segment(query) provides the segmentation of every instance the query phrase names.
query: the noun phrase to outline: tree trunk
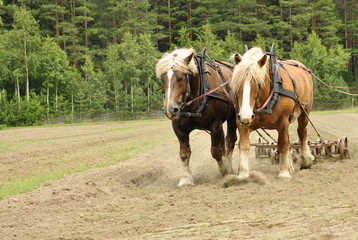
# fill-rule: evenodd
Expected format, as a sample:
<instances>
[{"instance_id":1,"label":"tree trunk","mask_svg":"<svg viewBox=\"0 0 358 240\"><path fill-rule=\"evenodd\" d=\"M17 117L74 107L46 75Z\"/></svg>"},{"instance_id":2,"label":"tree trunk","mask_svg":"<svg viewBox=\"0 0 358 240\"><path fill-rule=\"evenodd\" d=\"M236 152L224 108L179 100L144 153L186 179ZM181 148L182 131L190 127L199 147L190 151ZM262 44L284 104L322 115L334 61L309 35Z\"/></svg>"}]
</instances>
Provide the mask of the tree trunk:
<instances>
[{"instance_id":1,"label":"tree trunk","mask_svg":"<svg viewBox=\"0 0 358 240\"><path fill-rule=\"evenodd\" d=\"M116 15L114 11L113 11L112 15L113 27L113 43L117 43L116 32ZM114 4L112 4L112 8L114 9Z\"/></svg>"},{"instance_id":2,"label":"tree trunk","mask_svg":"<svg viewBox=\"0 0 358 240\"><path fill-rule=\"evenodd\" d=\"M191 26L192 10L191 12L192 6L192 1L190 0L188 0L188 14L187 21L189 28L189 38L192 42L192 33Z\"/></svg>"},{"instance_id":3,"label":"tree trunk","mask_svg":"<svg viewBox=\"0 0 358 240\"><path fill-rule=\"evenodd\" d=\"M15 15L13 15L13 24L14 26L16 22L15 19ZM15 6L15 2L16 1L12 0L12 4L14 8Z\"/></svg>"},{"instance_id":4,"label":"tree trunk","mask_svg":"<svg viewBox=\"0 0 358 240\"><path fill-rule=\"evenodd\" d=\"M63 42L63 48L65 51L66 47L65 32L66 31L62 31L63 39L64 39ZM62 21L64 25L65 22L65 15L63 11L62 16ZM63 0L61 0L61 4L62 8L64 5L63 4Z\"/></svg>"},{"instance_id":5,"label":"tree trunk","mask_svg":"<svg viewBox=\"0 0 358 240\"><path fill-rule=\"evenodd\" d=\"M124 86L125 90L124 88L125 96L125 101L126 111L128 108L128 85L127 87L128 84L126 79L124 82Z\"/></svg>"},{"instance_id":6,"label":"tree trunk","mask_svg":"<svg viewBox=\"0 0 358 240\"><path fill-rule=\"evenodd\" d=\"M346 0L344 0L343 5L344 3L344 17L345 33L345 47L347 50L348 46L348 36L347 21L347 9Z\"/></svg>"},{"instance_id":7,"label":"tree trunk","mask_svg":"<svg viewBox=\"0 0 358 240\"><path fill-rule=\"evenodd\" d=\"M76 32L73 30L72 34L73 38L72 44L73 46L73 56L74 66L78 66L77 58L76 57L77 53L76 46ZM70 0L71 14L71 19L74 29L76 24L75 19L76 14L75 13L75 9L76 3L75 5L75 0Z\"/></svg>"},{"instance_id":8,"label":"tree trunk","mask_svg":"<svg viewBox=\"0 0 358 240\"><path fill-rule=\"evenodd\" d=\"M118 113L119 111L118 94L119 96L118 91L118 90L119 89L115 88L115 112Z\"/></svg>"},{"instance_id":9,"label":"tree trunk","mask_svg":"<svg viewBox=\"0 0 358 240\"><path fill-rule=\"evenodd\" d=\"M315 6L316 0L313 0L312 9L312 24L311 24L313 28L316 27L316 21L315 10Z\"/></svg>"},{"instance_id":10,"label":"tree trunk","mask_svg":"<svg viewBox=\"0 0 358 240\"><path fill-rule=\"evenodd\" d=\"M24 33L24 57L25 63L26 79L26 99L29 103L29 75L28 65L27 48L27 40L26 33Z\"/></svg>"},{"instance_id":11,"label":"tree trunk","mask_svg":"<svg viewBox=\"0 0 358 240\"><path fill-rule=\"evenodd\" d=\"M47 94L46 98L47 108L47 123L49 123L49 86L47 86Z\"/></svg>"},{"instance_id":12,"label":"tree trunk","mask_svg":"<svg viewBox=\"0 0 358 240\"><path fill-rule=\"evenodd\" d=\"M158 34L159 32L159 28L157 26L159 26L158 19L158 0L156 0L156 7L155 9L156 13L155 11L156 15L156 25L155 33ZM157 38L156 44L157 50L159 45L159 41Z\"/></svg>"},{"instance_id":13,"label":"tree trunk","mask_svg":"<svg viewBox=\"0 0 358 240\"><path fill-rule=\"evenodd\" d=\"M56 83L55 94L55 110L56 122L57 124L58 112L58 87Z\"/></svg>"},{"instance_id":14,"label":"tree trunk","mask_svg":"<svg viewBox=\"0 0 358 240\"><path fill-rule=\"evenodd\" d=\"M108 1L104 0L104 27L107 31L108 30L107 21L107 15L106 17L107 13L107 2Z\"/></svg>"},{"instance_id":15,"label":"tree trunk","mask_svg":"<svg viewBox=\"0 0 358 240\"><path fill-rule=\"evenodd\" d=\"M134 96L133 85L131 82L131 111L133 114L134 110Z\"/></svg>"},{"instance_id":16,"label":"tree trunk","mask_svg":"<svg viewBox=\"0 0 358 240\"><path fill-rule=\"evenodd\" d=\"M74 92L72 88L71 95L71 106L72 120L72 124L74 121Z\"/></svg>"},{"instance_id":17,"label":"tree trunk","mask_svg":"<svg viewBox=\"0 0 358 240\"><path fill-rule=\"evenodd\" d=\"M84 4L85 12L84 11L85 19L85 44L86 50L85 48L86 54L87 56L88 46L88 33L87 35L88 27L87 12L86 0L84 0Z\"/></svg>"},{"instance_id":18,"label":"tree trunk","mask_svg":"<svg viewBox=\"0 0 358 240\"><path fill-rule=\"evenodd\" d=\"M55 27L56 29L56 38L58 46L60 46L60 43L58 39L59 39L60 33L58 25L59 27L59 15L57 9L55 13L56 23ZM59 1L55 0L55 4L57 8L58 3L58 2Z\"/></svg>"},{"instance_id":19,"label":"tree trunk","mask_svg":"<svg viewBox=\"0 0 358 240\"><path fill-rule=\"evenodd\" d=\"M289 17L290 33L290 48L292 52L293 43L292 30L292 13L291 0L289 0Z\"/></svg>"},{"instance_id":20,"label":"tree trunk","mask_svg":"<svg viewBox=\"0 0 358 240\"><path fill-rule=\"evenodd\" d=\"M21 99L20 98L20 91L19 82L19 78L17 74L16 76L15 91L15 93L17 97L18 106L19 110L21 108L20 103Z\"/></svg>"},{"instance_id":21,"label":"tree trunk","mask_svg":"<svg viewBox=\"0 0 358 240\"><path fill-rule=\"evenodd\" d=\"M168 0L168 12L169 20L168 24L169 34L169 43L171 47L172 44L172 34L171 30L172 32L171 25L171 5L170 0Z\"/></svg>"},{"instance_id":22,"label":"tree trunk","mask_svg":"<svg viewBox=\"0 0 358 240\"><path fill-rule=\"evenodd\" d=\"M257 20L258 16L258 11L257 0L255 2L255 17Z\"/></svg>"},{"instance_id":23,"label":"tree trunk","mask_svg":"<svg viewBox=\"0 0 358 240\"><path fill-rule=\"evenodd\" d=\"M147 111L150 112L150 84L148 84L147 89Z\"/></svg>"},{"instance_id":24,"label":"tree trunk","mask_svg":"<svg viewBox=\"0 0 358 240\"><path fill-rule=\"evenodd\" d=\"M238 6L239 23L239 38L241 42L242 40L242 30L241 25L242 27L241 22L242 24L241 9L241 3L239 3Z\"/></svg>"}]
</instances>

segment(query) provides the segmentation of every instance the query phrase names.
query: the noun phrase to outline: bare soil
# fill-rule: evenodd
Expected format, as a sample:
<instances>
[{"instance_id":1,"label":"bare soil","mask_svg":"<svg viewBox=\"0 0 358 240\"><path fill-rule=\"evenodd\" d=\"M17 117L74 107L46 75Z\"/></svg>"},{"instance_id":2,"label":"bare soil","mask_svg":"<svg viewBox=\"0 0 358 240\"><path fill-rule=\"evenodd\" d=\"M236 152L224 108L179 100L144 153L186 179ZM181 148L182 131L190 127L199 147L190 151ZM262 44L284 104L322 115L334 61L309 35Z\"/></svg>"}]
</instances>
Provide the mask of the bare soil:
<instances>
[{"instance_id":1,"label":"bare soil","mask_svg":"<svg viewBox=\"0 0 358 240\"><path fill-rule=\"evenodd\" d=\"M313 120L324 137L333 140L348 136L351 159L341 160L337 157L323 157L318 159L311 169L300 170L298 165L291 181L284 181L277 178L280 166L271 164L270 159L255 159L254 149L250 149L252 178L245 182L230 182L231 176L221 178L216 163L210 154L210 137L205 131L191 136L192 157L190 162L196 186L177 188L181 173L178 141L174 140L153 149L141 153L128 160L112 166L99 168L67 176L61 179L47 182L31 192L5 198L0 201L0 239L166 239L341 239L358 239L358 114L331 115L312 115ZM79 159L83 153L91 162L108 157L115 158L120 156L106 156L104 150L92 151L102 145L120 148L124 141L133 139L131 133L121 134L109 130L114 125L97 125L88 127L28 128L0 132L0 142L28 139L23 149L15 149L0 153L0 172L5 175L9 170L7 166L17 161L20 169L34 174L49 166L41 162L31 164L31 155L47 159L47 164L51 165L51 159L56 159L57 165L51 166L56 169L65 153L81 150L78 154ZM134 137L149 138L155 133L173 136L169 121L160 121L161 127L150 128L151 124L157 126L159 122L145 122L146 128ZM91 144L71 144L71 139L82 137L86 136ZM237 169L237 160L238 152L236 148L233 158L234 169ZM291 140L298 139L293 125L291 132ZM37 141L44 145L34 149L30 145ZM310 139L317 140L313 130L309 127ZM60 144L51 141L62 137L64 142ZM256 135L252 133L252 142L256 139ZM70 160L65 157L66 164L71 164Z\"/></svg>"}]
</instances>

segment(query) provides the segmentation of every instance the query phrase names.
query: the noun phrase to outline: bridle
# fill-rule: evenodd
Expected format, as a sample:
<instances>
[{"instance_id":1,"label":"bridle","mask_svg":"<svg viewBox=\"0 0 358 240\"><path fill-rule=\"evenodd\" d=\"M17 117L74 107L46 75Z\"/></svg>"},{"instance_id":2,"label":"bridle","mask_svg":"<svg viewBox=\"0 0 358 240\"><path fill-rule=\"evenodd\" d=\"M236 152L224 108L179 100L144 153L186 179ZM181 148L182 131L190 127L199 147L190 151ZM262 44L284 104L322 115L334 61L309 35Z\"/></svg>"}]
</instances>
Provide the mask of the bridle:
<instances>
[{"instance_id":1,"label":"bridle","mask_svg":"<svg viewBox=\"0 0 358 240\"><path fill-rule=\"evenodd\" d=\"M192 73L190 70L187 74L186 72L186 91L184 97L183 103L181 105L181 109L182 107L182 106L186 104L187 100L191 93L190 84L190 79L191 79L193 74Z\"/></svg>"}]
</instances>

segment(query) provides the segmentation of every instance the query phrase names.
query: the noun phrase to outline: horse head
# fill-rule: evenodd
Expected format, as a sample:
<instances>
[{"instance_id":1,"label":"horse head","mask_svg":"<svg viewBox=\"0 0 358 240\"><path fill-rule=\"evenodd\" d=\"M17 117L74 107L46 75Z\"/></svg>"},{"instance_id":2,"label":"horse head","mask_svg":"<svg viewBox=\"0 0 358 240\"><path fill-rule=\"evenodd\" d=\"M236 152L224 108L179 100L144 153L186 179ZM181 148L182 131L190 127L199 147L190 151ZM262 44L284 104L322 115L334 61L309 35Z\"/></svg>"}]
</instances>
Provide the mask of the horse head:
<instances>
[{"instance_id":1,"label":"horse head","mask_svg":"<svg viewBox=\"0 0 358 240\"><path fill-rule=\"evenodd\" d=\"M193 58L195 53L194 49L177 49L171 53L167 53L159 60L155 60L157 61L156 70L157 77L161 79L163 83L164 102L162 111L165 116L171 120L179 119L181 107L191 93L190 80L193 75L198 73L198 70L194 62Z\"/></svg>"},{"instance_id":2,"label":"horse head","mask_svg":"<svg viewBox=\"0 0 358 240\"><path fill-rule=\"evenodd\" d=\"M241 125L246 126L250 126L255 117L255 110L256 104L258 100L260 89L265 83L267 55L263 54L261 49L257 48L253 48L248 51L242 56L235 54L234 58L236 65L234 70L232 79L231 86L236 95L237 106L239 106L238 119Z\"/></svg>"}]
</instances>

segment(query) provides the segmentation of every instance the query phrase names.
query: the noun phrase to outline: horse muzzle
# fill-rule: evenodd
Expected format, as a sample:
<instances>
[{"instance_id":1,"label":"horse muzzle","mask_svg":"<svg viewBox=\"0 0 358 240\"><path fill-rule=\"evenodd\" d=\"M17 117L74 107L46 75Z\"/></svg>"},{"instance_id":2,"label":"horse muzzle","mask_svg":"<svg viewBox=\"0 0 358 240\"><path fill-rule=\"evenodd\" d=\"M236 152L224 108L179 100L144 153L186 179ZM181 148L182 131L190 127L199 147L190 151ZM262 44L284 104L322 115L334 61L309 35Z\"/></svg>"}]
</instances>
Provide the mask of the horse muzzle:
<instances>
[{"instance_id":1,"label":"horse muzzle","mask_svg":"<svg viewBox=\"0 0 358 240\"><path fill-rule=\"evenodd\" d=\"M169 119L172 120L178 119L180 115L180 105L176 104L173 107L172 105L168 107L164 106L162 110L163 114Z\"/></svg>"},{"instance_id":2,"label":"horse muzzle","mask_svg":"<svg viewBox=\"0 0 358 240\"><path fill-rule=\"evenodd\" d=\"M252 122L255 118L255 115L253 114L249 117L244 117L244 118L240 116L242 115L238 114L237 116L239 121L242 126L246 126L246 127L250 126Z\"/></svg>"}]
</instances>

